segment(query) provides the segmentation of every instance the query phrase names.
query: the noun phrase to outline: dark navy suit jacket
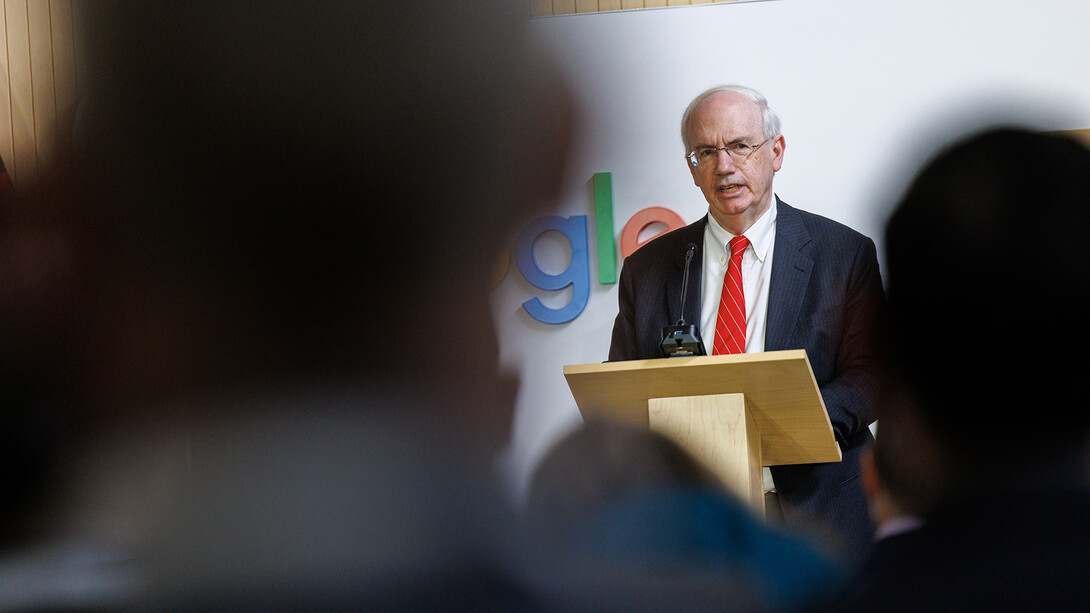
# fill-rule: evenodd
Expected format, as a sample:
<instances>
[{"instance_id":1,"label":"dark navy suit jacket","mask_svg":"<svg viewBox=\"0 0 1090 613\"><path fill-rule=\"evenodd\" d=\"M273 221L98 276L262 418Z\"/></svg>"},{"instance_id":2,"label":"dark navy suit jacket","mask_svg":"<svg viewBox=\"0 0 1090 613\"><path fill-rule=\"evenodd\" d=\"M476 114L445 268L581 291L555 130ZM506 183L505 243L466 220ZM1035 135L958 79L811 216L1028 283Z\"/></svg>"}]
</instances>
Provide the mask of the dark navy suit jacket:
<instances>
[{"instance_id":1,"label":"dark navy suit jacket","mask_svg":"<svg viewBox=\"0 0 1090 613\"><path fill-rule=\"evenodd\" d=\"M878 316L885 302L875 245L870 239L840 223L792 207L778 199L775 242L770 283L765 350L805 349L844 456L840 463L781 466L771 468L787 525L826 529L845 546L848 555L862 555L874 533L861 485L859 455L871 437L868 429L879 388L881 371L875 336ZM697 245L697 256L692 259L684 318L687 323L699 323L703 239L708 216L700 220L652 240L625 259L619 283L619 312L615 321L609 355L609 361L659 358L662 328L680 319L681 288L686 250L691 242Z\"/></svg>"},{"instance_id":2,"label":"dark navy suit jacket","mask_svg":"<svg viewBox=\"0 0 1090 613\"><path fill-rule=\"evenodd\" d=\"M817 607L815 611L855 613L890 613L930 611L1063 612L1086 610L1090 598L1087 564L1090 553L1090 497L1083 474L1075 474L1061 483L1052 475L1042 475L1040 483L1011 485L992 482L976 491L962 491L935 509L920 528L878 541L855 577L850 577L843 594L828 606Z\"/></svg>"}]
</instances>

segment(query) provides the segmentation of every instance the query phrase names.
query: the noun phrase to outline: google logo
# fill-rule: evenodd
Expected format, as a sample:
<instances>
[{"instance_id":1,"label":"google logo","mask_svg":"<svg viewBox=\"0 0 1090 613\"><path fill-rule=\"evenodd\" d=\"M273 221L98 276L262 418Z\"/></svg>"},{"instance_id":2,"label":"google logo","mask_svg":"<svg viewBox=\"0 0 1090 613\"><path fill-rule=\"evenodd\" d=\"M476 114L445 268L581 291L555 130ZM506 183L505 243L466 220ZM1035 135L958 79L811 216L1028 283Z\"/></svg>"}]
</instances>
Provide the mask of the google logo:
<instances>
[{"instance_id":1,"label":"google logo","mask_svg":"<svg viewBox=\"0 0 1090 613\"><path fill-rule=\"evenodd\" d=\"M584 310L588 302L591 288L589 257L588 222L586 214L568 217L546 216L533 220L518 236L515 247L517 265L524 278L532 285L542 290L554 291L573 286L572 297L568 304L559 308L549 308L536 297L522 303L522 307L535 319L547 324L562 324L573 320ZM593 174L595 230L599 283L605 285L616 283L618 270L614 223L611 173L603 172ZM639 211L626 222L620 236L620 248L622 260L655 236L684 226L686 222L674 211L661 207L649 207ZM549 274L539 268L534 257L534 248L539 238L547 232L557 232L567 238L571 248L571 261L565 270L557 274ZM665 229L640 241L640 235L647 228L655 223L663 224Z\"/></svg>"}]
</instances>

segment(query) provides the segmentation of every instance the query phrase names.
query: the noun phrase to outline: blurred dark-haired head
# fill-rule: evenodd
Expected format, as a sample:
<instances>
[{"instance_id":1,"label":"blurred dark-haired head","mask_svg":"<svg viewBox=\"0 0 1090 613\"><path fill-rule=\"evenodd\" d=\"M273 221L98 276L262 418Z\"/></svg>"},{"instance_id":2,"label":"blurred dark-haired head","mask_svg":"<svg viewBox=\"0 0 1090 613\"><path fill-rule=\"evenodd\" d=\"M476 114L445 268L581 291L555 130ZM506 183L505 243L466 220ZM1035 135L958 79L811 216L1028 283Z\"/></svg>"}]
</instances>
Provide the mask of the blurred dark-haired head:
<instances>
[{"instance_id":1,"label":"blurred dark-haired head","mask_svg":"<svg viewBox=\"0 0 1090 613\"><path fill-rule=\"evenodd\" d=\"M148 398L195 382L232 385L244 380L354 377L362 373L449 400L493 402L496 343L486 300L489 276L515 223L544 209L558 188L565 152L569 108L562 85L532 56L522 35L523 15L502 7L480 11L460 2L422 1L391 3L270 3L218 2L212 5L133 2L88 3L81 12L88 40L88 95L76 122L79 252L85 258L88 329L99 333L90 343L107 372L88 373L107 403L140 405Z\"/></svg>"},{"instance_id":2,"label":"blurred dark-haired head","mask_svg":"<svg viewBox=\"0 0 1090 613\"><path fill-rule=\"evenodd\" d=\"M385 3L337 2L152 2L112 0L73 4L81 92L71 140L37 186L22 186L23 201L0 210L0 269L27 277L0 299L1 374L11 414L5 422L22 463L19 479L47 482L47 477L24 467L58 451L68 463L72 446L115 431L138 432L159 420L205 418L210 398L309 395L347 389L361 390L360 413L377 413L397 403L396 419L442 431L445 439L488 456L509 434L514 386L497 375L497 344L487 297L496 264L517 224L549 209L561 185L573 109L567 88L529 46L522 7L432 0ZM406 395L402 403L385 402L375 394Z\"/></svg>"},{"instance_id":3,"label":"blurred dark-haired head","mask_svg":"<svg viewBox=\"0 0 1090 613\"><path fill-rule=\"evenodd\" d=\"M961 462L996 465L1069 454L1085 441L1090 414L1070 399L1084 373L1079 355L1090 339L1084 316L1090 308L1090 248L1090 150L1066 136L1002 127L981 132L944 149L918 173L891 217L886 234L890 322L897 362L930 425L938 430Z\"/></svg>"},{"instance_id":4,"label":"blurred dark-haired head","mask_svg":"<svg viewBox=\"0 0 1090 613\"><path fill-rule=\"evenodd\" d=\"M684 489L711 489L719 492L723 483L706 467L674 441L644 426L607 419L590 419L558 441L539 463L532 477L526 506L534 520L550 526L568 529L579 525L611 505L651 493Z\"/></svg>"}]
</instances>

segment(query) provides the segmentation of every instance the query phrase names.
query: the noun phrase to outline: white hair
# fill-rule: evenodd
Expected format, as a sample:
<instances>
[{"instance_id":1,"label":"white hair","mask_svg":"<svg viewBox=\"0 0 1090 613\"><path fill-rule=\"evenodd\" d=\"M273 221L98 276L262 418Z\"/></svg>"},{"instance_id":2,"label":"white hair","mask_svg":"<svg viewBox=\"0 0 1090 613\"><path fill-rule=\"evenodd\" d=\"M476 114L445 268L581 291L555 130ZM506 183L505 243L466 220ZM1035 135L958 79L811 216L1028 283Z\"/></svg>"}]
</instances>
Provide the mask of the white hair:
<instances>
[{"instance_id":1,"label":"white hair","mask_svg":"<svg viewBox=\"0 0 1090 613\"><path fill-rule=\"evenodd\" d=\"M711 95L721 92L733 92L744 96L752 100L761 107L763 122L762 129L764 138L773 138L781 133L781 121L777 114L771 109L765 96L758 91L741 85L729 84L713 87L703 92L693 99L684 112L681 121L681 136L686 154L692 150L688 132L689 123L693 112L698 105Z\"/></svg>"}]
</instances>

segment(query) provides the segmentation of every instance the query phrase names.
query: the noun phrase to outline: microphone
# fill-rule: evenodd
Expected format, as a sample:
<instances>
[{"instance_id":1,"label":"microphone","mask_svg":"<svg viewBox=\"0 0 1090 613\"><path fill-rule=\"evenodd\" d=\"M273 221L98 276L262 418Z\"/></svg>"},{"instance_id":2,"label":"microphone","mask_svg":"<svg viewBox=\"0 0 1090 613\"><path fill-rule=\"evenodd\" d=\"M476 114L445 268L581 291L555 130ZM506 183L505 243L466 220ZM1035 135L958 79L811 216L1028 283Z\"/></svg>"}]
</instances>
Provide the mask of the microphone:
<instances>
[{"instance_id":1,"label":"microphone","mask_svg":"<svg viewBox=\"0 0 1090 613\"><path fill-rule=\"evenodd\" d=\"M686 357L707 355L696 324L686 324L684 318L685 307L689 277L690 264L697 248L696 243L688 243L681 289L681 302L680 317L675 325L667 326L662 329L663 339L659 345L664 357Z\"/></svg>"}]
</instances>

